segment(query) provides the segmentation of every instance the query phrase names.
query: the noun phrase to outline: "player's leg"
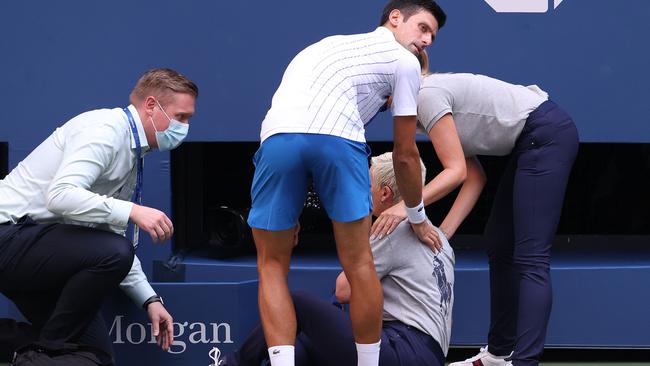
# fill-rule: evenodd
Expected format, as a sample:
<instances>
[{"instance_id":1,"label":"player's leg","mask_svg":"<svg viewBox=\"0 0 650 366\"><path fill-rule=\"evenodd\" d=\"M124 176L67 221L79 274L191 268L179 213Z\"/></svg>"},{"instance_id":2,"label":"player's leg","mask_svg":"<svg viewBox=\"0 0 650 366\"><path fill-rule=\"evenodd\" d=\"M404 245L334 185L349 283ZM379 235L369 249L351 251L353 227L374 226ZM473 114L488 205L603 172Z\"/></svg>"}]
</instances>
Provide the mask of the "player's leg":
<instances>
[{"instance_id":1,"label":"player's leg","mask_svg":"<svg viewBox=\"0 0 650 366\"><path fill-rule=\"evenodd\" d=\"M293 345L295 340L296 326L295 314L287 283L291 252L293 248L293 240L294 230L274 231L261 230L253 228L253 234L257 249L259 282L259 290L258 297L260 313L266 340L270 347L282 345Z\"/></svg>"},{"instance_id":2,"label":"player's leg","mask_svg":"<svg viewBox=\"0 0 650 366\"><path fill-rule=\"evenodd\" d=\"M380 338L382 318L383 294L374 266L368 240L371 221L369 216L359 220L345 223L333 221L333 226L336 240L339 259L350 284L351 291L350 306L350 316L357 349L358 361L359 366L374 366L378 364L380 349Z\"/></svg>"},{"instance_id":3,"label":"player's leg","mask_svg":"<svg viewBox=\"0 0 650 366\"><path fill-rule=\"evenodd\" d=\"M370 183L368 160L369 150L365 144L330 136L319 138L326 140L317 144L313 152L319 164L315 164L312 173L314 180L314 186L329 216L332 220L339 259L351 286L350 314L354 336L357 346L359 365L376 365L378 360L383 298L381 287L375 269L369 243L369 233L371 221L369 214L371 210Z\"/></svg>"},{"instance_id":4,"label":"player's leg","mask_svg":"<svg viewBox=\"0 0 650 366\"><path fill-rule=\"evenodd\" d=\"M266 343L264 333L261 324L253 329L246 338L238 350L224 356L222 364L226 366L260 366L264 362L268 362L269 356L267 351L268 347ZM295 343L295 366L324 366L325 364L316 359L312 343L305 334L298 331Z\"/></svg>"},{"instance_id":5,"label":"player's leg","mask_svg":"<svg viewBox=\"0 0 650 366\"><path fill-rule=\"evenodd\" d=\"M252 228L257 251L259 282L258 299L261 319L273 366L294 364L293 346L295 341L296 325L294 308L289 293L287 282L291 254L294 244L295 227L306 197L309 176L306 170L302 150L310 148L301 134L279 134L271 137L264 141L254 158L256 169L251 191L252 199L252 208L249 215L248 223Z\"/></svg>"},{"instance_id":6,"label":"player's leg","mask_svg":"<svg viewBox=\"0 0 650 366\"><path fill-rule=\"evenodd\" d=\"M377 342L380 336L383 299L381 287L377 277L368 238L371 221L369 216L352 222L341 222L333 221L333 225L339 258L351 288L350 314L354 336L357 343L367 344Z\"/></svg>"}]
</instances>

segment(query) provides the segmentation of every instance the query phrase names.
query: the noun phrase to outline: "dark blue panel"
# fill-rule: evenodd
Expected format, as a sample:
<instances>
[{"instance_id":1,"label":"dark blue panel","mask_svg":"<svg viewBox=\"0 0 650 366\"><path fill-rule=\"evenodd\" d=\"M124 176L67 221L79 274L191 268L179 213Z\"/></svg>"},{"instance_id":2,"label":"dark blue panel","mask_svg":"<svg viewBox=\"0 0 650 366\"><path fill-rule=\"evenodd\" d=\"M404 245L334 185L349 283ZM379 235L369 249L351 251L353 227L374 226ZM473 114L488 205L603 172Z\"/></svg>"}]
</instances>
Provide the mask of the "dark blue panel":
<instances>
[{"instance_id":1,"label":"dark blue panel","mask_svg":"<svg viewBox=\"0 0 650 366\"><path fill-rule=\"evenodd\" d=\"M104 313L113 343L118 365L132 365L136 361L149 360L143 364L168 365L207 365L209 360L208 353L213 347L218 347L223 352L231 352L240 346L250 330L260 321L257 312L257 281L249 281L234 283L209 283L154 284L154 289L166 299L166 306L174 318L174 340L169 353L163 352L152 340L151 327L145 312L135 307L129 300L122 296L116 296L105 305Z\"/></svg>"},{"instance_id":2,"label":"dark blue panel","mask_svg":"<svg viewBox=\"0 0 650 366\"><path fill-rule=\"evenodd\" d=\"M551 267L554 290L554 302L547 337L547 347L647 347L650 343L650 336L646 330L650 325L650 317L646 310L650 295L646 289L646 280L650 274L650 253L642 250L619 250L602 248L589 251L563 248L555 251ZM487 258L483 250L456 250L452 344L456 346L485 345L489 323L489 274ZM334 255L294 256L289 277L290 288L305 290L323 299L330 298L340 266ZM236 282L256 279L255 257L221 260L204 259L188 257L180 265L185 267L184 278L175 279L179 282Z\"/></svg>"},{"instance_id":3,"label":"dark blue panel","mask_svg":"<svg viewBox=\"0 0 650 366\"><path fill-rule=\"evenodd\" d=\"M171 365L202 362L211 346L217 346L227 352L239 347L250 328L257 322L257 287L254 258L241 258L237 260L208 260L197 258L189 258L181 264L187 267L185 280L174 283L154 283L154 288L165 297L166 303L176 322L177 343L174 348L174 354L164 354L148 343L150 335L142 336L139 332L147 322L145 314L122 296L111 296L105 314L109 325L113 325L111 334L118 356L121 361L151 357L159 364ZM621 254L614 250L599 250L584 256L564 251L555 254L552 266L555 299L548 331L547 346L572 347L648 347L650 336L646 330L650 327L647 305L650 299L647 289L647 279L650 274L650 258L647 252L640 252L633 256ZM477 250L456 250L454 322L452 333L452 344L458 346L485 344L489 317L489 287L487 261L484 252ZM324 299L330 296L339 267L335 256L307 256L294 258L290 279L291 289L304 289ZM210 323L230 325L232 343L226 342L224 333L215 338L211 332L207 337L218 341L201 343L200 325L189 326L196 322L205 324L207 331L212 330ZM10 306L9 316L17 316L16 310Z\"/></svg>"}]
</instances>

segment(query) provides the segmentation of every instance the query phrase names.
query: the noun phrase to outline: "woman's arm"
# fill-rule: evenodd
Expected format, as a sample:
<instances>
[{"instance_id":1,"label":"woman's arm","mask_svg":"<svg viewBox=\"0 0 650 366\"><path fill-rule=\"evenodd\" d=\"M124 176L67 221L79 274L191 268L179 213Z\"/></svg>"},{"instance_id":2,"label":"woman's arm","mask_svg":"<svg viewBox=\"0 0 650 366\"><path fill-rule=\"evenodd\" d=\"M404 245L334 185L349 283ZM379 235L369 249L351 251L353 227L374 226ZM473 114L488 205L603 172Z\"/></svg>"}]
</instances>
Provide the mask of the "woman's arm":
<instances>
[{"instance_id":1,"label":"woman's arm","mask_svg":"<svg viewBox=\"0 0 650 366\"><path fill-rule=\"evenodd\" d=\"M432 180L424 186L422 195L425 206L437 201L462 184L466 177L467 171L465 158L452 115L447 113L433 126L429 132L429 136L438 157L444 169ZM382 213L373 224L371 232L371 237L382 237L392 232L399 223L406 218L406 214L404 202L402 201Z\"/></svg>"},{"instance_id":2,"label":"woman's arm","mask_svg":"<svg viewBox=\"0 0 650 366\"><path fill-rule=\"evenodd\" d=\"M441 199L455 189L465 181L467 174L466 160L462 148L452 115L447 113L433 126L429 132L429 137L434 147L437 156L444 169L438 174L428 183L424 187L423 191L424 203L428 205Z\"/></svg>"},{"instance_id":3,"label":"woman's arm","mask_svg":"<svg viewBox=\"0 0 650 366\"><path fill-rule=\"evenodd\" d=\"M486 182L486 177L483 169L480 163L476 157L471 157L466 159L467 175L466 179L461 188L450 210L440 226L440 228L449 240L453 236L458 228L474 207L479 197Z\"/></svg>"}]
</instances>

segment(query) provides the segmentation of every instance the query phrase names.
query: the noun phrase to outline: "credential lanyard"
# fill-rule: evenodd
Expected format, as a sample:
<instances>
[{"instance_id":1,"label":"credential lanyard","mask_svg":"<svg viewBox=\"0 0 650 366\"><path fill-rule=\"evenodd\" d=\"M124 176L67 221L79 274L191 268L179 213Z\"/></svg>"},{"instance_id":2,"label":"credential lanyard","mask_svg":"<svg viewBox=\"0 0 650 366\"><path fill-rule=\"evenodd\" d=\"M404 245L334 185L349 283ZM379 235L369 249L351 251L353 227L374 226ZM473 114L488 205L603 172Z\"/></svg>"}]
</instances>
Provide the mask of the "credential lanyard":
<instances>
[{"instance_id":1,"label":"credential lanyard","mask_svg":"<svg viewBox=\"0 0 650 366\"><path fill-rule=\"evenodd\" d=\"M131 201L139 205L142 205L142 197L143 173L143 165L142 150L138 132L136 124L132 114L126 106L123 110L127 116L135 142L136 147L137 177L134 193ZM132 241L135 249L137 249L139 237L139 227L133 223L133 234Z\"/></svg>"}]
</instances>

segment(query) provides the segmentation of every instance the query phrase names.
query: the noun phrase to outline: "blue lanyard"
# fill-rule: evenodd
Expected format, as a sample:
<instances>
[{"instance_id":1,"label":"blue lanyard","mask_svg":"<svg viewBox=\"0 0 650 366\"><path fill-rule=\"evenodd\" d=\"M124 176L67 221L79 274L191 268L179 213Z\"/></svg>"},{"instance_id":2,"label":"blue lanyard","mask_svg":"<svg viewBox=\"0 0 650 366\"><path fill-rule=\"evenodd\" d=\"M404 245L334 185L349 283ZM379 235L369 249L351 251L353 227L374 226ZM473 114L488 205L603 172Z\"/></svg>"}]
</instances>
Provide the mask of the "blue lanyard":
<instances>
[{"instance_id":1,"label":"blue lanyard","mask_svg":"<svg viewBox=\"0 0 650 366\"><path fill-rule=\"evenodd\" d=\"M141 145L137 128L135 121L131 112L128 107L123 109L127 116L134 138L136 146L137 172L137 178L136 185L132 199L133 203L142 204L142 198L141 191L142 193L143 175L143 169L142 152Z\"/></svg>"},{"instance_id":2,"label":"blue lanyard","mask_svg":"<svg viewBox=\"0 0 650 366\"><path fill-rule=\"evenodd\" d=\"M143 177L143 164L141 144L139 138L138 130L133 117L128 107L123 109L127 116L132 131L136 146L137 170L137 178L136 185L132 199L133 202L141 205L142 201L142 197L141 193L142 191ZM133 229L132 243L133 243L135 249L137 249L139 241L139 227L134 224Z\"/></svg>"}]
</instances>

